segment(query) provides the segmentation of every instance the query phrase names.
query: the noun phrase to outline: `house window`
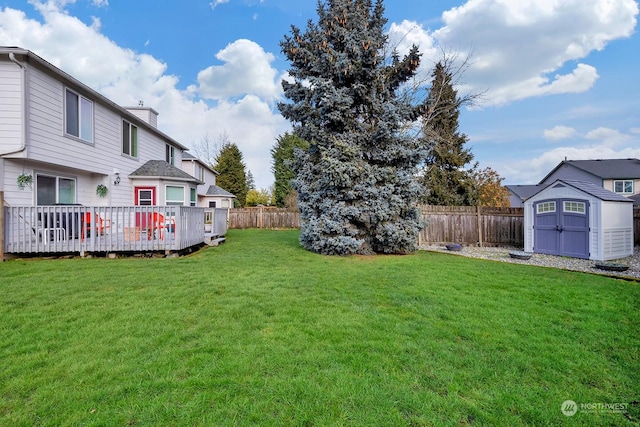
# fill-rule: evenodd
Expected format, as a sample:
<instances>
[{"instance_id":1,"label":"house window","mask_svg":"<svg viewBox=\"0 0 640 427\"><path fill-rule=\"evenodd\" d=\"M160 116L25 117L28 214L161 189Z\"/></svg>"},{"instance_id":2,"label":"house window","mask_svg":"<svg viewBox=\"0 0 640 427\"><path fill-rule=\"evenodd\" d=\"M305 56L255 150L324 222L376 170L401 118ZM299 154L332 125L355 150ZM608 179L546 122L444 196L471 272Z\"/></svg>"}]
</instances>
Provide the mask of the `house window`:
<instances>
[{"instance_id":1,"label":"house window","mask_svg":"<svg viewBox=\"0 0 640 427\"><path fill-rule=\"evenodd\" d=\"M172 186L166 186L166 195L165 199L166 205L184 205L184 187Z\"/></svg>"},{"instance_id":2,"label":"house window","mask_svg":"<svg viewBox=\"0 0 640 427\"><path fill-rule=\"evenodd\" d=\"M204 177L205 173L204 169L201 165L197 165L196 168L196 175L199 180L204 182Z\"/></svg>"},{"instance_id":3,"label":"house window","mask_svg":"<svg viewBox=\"0 0 640 427\"><path fill-rule=\"evenodd\" d=\"M584 202L575 202L565 201L564 204L563 208L564 212L568 212L579 213L584 214L586 206Z\"/></svg>"},{"instance_id":4,"label":"house window","mask_svg":"<svg viewBox=\"0 0 640 427\"><path fill-rule=\"evenodd\" d=\"M190 206L197 206L197 192L195 188L191 188L190 191Z\"/></svg>"},{"instance_id":5,"label":"house window","mask_svg":"<svg viewBox=\"0 0 640 427\"><path fill-rule=\"evenodd\" d=\"M166 148L166 161L170 164L175 166L175 148L167 143Z\"/></svg>"},{"instance_id":6,"label":"house window","mask_svg":"<svg viewBox=\"0 0 640 427\"><path fill-rule=\"evenodd\" d=\"M134 125L124 120L123 119L122 126L122 153L129 156L133 157L137 157L138 155L137 149L138 145L138 128Z\"/></svg>"},{"instance_id":7,"label":"house window","mask_svg":"<svg viewBox=\"0 0 640 427\"><path fill-rule=\"evenodd\" d=\"M41 175L36 175L36 205L42 205L65 204L74 204L76 201L76 180L69 178L53 176Z\"/></svg>"},{"instance_id":8,"label":"house window","mask_svg":"<svg viewBox=\"0 0 640 427\"><path fill-rule=\"evenodd\" d=\"M620 194L626 194L630 195L634 194L634 181L632 180L615 180L614 183L614 192Z\"/></svg>"},{"instance_id":9,"label":"house window","mask_svg":"<svg viewBox=\"0 0 640 427\"><path fill-rule=\"evenodd\" d=\"M84 141L92 143L93 141L93 102L68 89L65 89L65 133L78 138Z\"/></svg>"},{"instance_id":10,"label":"house window","mask_svg":"<svg viewBox=\"0 0 640 427\"><path fill-rule=\"evenodd\" d=\"M155 195L155 187L135 187L135 204L139 206L151 206L156 204Z\"/></svg>"},{"instance_id":11,"label":"house window","mask_svg":"<svg viewBox=\"0 0 640 427\"><path fill-rule=\"evenodd\" d=\"M207 207L212 208L216 208L216 201L209 201L209 206Z\"/></svg>"},{"instance_id":12,"label":"house window","mask_svg":"<svg viewBox=\"0 0 640 427\"><path fill-rule=\"evenodd\" d=\"M539 203L537 206L537 212L538 214L554 212L556 211L556 208L555 201L553 201L549 202Z\"/></svg>"}]
</instances>

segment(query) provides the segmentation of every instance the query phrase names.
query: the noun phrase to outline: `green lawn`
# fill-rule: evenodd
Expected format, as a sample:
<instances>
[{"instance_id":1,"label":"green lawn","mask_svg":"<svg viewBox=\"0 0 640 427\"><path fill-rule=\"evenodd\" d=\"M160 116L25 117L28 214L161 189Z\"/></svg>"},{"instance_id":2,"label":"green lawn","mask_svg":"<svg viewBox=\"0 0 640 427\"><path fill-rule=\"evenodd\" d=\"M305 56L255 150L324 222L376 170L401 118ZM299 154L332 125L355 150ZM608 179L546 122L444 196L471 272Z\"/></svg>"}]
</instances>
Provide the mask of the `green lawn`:
<instances>
[{"instance_id":1,"label":"green lawn","mask_svg":"<svg viewBox=\"0 0 640 427\"><path fill-rule=\"evenodd\" d=\"M9 261L0 265L0 426L148 426L293 425L297 426L546 425L638 425L639 413L640 373L640 284L593 275L471 259L439 253L419 253L411 256L327 257L306 252L297 245L297 231L230 230L226 244L177 259L90 259ZM617 412L599 406L567 418L560 409L566 399L582 404L620 404L627 409Z\"/></svg>"}]
</instances>

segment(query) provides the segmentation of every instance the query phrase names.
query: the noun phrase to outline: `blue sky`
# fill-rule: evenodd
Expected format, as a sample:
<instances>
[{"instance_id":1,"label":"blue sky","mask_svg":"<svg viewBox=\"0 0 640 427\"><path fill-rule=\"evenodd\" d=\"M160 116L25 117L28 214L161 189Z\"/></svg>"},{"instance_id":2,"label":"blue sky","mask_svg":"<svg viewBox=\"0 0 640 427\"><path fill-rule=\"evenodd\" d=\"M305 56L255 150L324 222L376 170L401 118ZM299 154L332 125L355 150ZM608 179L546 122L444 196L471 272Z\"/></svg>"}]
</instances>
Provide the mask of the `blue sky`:
<instances>
[{"instance_id":1,"label":"blue sky","mask_svg":"<svg viewBox=\"0 0 640 427\"><path fill-rule=\"evenodd\" d=\"M492 167L505 178L504 184L536 183L563 159L640 158L640 37L637 33L638 3L634 0L477 0L461 1L387 0L385 4L390 39L401 51L413 43L419 44L423 57L424 76L443 51L459 53L460 58L472 51L470 65L460 80L459 92L485 92L483 103L462 111L459 130L469 136L468 144L481 167ZM190 148L207 138L215 142L225 135L239 146L259 188L268 188L273 181L269 151L278 136L291 128L274 106L283 97L280 83L289 66L280 52L279 43L292 24L304 28L308 19L316 20L316 2L312 0L197 0L175 1L141 0L0 0L0 45L25 47L122 105L137 105L139 99L159 112L159 128Z\"/></svg>"}]
</instances>

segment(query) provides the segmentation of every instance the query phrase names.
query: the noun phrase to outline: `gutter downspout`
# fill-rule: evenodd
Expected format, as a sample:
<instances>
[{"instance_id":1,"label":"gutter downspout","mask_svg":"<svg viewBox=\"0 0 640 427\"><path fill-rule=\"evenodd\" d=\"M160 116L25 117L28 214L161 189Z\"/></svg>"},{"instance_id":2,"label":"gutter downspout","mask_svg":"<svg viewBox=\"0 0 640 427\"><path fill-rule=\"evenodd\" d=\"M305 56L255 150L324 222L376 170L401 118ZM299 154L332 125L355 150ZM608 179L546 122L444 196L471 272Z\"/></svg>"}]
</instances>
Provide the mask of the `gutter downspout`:
<instances>
[{"instance_id":1,"label":"gutter downspout","mask_svg":"<svg viewBox=\"0 0 640 427\"><path fill-rule=\"evenodd\" d=\"M21 114L22 126L20 148L16 150L4 153L0 152L0 156L18 153L22 151L26 148L26 99L27 101L26 92L25 75L26 71L26 67L16 59L14 52L9 52L8 56L10 60L20 67L22 71L21 78L21 90L23 102Z\"/></svg>"}]
</instances>

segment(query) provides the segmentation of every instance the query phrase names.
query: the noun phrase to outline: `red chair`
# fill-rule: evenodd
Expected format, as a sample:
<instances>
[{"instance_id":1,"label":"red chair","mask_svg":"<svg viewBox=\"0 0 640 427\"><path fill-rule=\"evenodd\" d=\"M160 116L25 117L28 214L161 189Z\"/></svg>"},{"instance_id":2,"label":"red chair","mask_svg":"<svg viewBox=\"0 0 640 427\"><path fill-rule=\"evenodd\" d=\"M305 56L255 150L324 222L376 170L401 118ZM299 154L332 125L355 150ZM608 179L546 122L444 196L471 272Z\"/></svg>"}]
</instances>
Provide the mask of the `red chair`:
<instances>
[{"instance_id":1,"label":"red chair","mask_svg":"<svg viewBox=\"0 0 640 427\"><path fill-rule=\"evenodd\" d=\"M154 228L154 233L155 235L155 230L159 230L159 238L164 241L164 235L165 229L171 232L175 232L175 219L173 218L166 219L164 215L160 214L161 213L154 212L152 217Z\"/></svg>"},{"instance_id":2,"label":"red chair","mask_svg":"<svg viewBox=\"0 0 640 427\"><path fill-rule=\"evenodd\" d=\"M92 221L92 217L91 212L86 212L81 219L82 220L81 233L81 240L85 240L85 236L90 237L92 232L94 232L98 235L105 235L105 230L111 226L111 221L108 219L104 220L98 215L94 216L95 221Z\"/></svg>"},{"instance_id":3,"label":"red chair","mask_svg":"<svg viewBox=\"0 0 640 427\"><path fill-rule=\"evenodd\" d=\"M157 238L164 240L166 228L170 232L175 232L175 220L171 218L167 220L164 215L157 212L151 212L146 214L140 214L136 219L136 225L142 229L147 231L147 237L149 240Z\"/></svg>"}]
</instances>

